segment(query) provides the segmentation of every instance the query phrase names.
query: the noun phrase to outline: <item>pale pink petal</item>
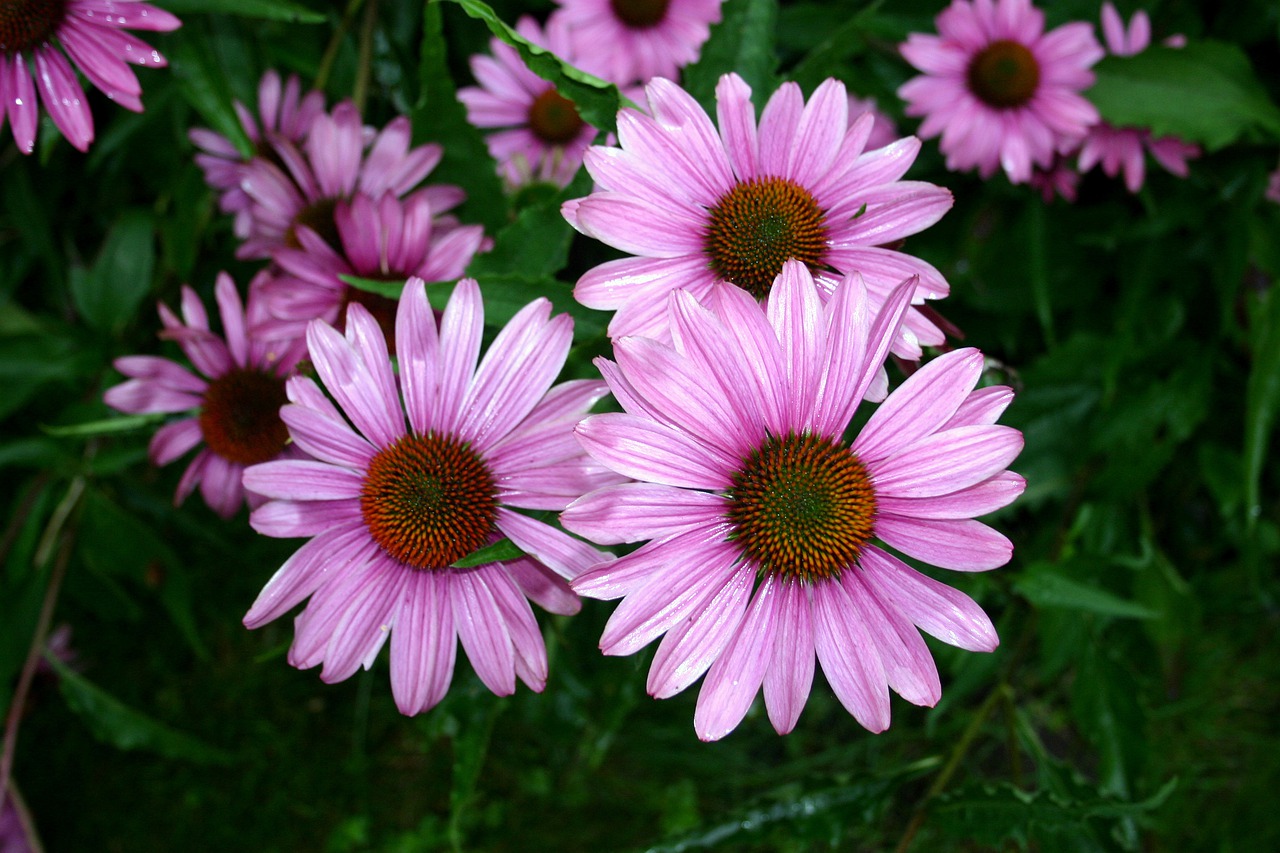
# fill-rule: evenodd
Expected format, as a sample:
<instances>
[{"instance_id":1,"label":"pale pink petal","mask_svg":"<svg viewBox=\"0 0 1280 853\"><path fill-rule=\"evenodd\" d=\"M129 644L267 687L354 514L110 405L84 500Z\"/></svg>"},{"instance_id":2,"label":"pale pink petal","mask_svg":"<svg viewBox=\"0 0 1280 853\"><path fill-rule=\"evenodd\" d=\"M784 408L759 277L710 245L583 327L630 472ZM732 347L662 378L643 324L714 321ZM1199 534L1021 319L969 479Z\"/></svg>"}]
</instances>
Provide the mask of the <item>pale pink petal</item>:
<instances>
[{"instance_id":1,"label":"pale pink petal","mask_svg":"<svg viewBox=\"0 0 1280 853\"><path fill-rule=\"evenodd\" d=\"M889 691L882 661L871 636L863 623L857 608L842 584L837 581L826 581L814 585L812 589L814 639L817 656L828 682L845 708L869 731L878 733L887 729L890 723Z\"/></svg>"},{"instance_id":2,"label":"pale pink petal","mask_svg":"<svg viewBox=\"0 0 1280 853\"><path fill-rule=\"evenodd\" d=\"M397 707L405 715L413 715L430 709L444 697L451 681L455 663L457 644L447 578L440 573L427 571L408 572L391 637L391 684Z\"/></svg>"},{"instance_id":3,"label":"pale pink petal","mask_svg":"<svg viewBox=\"0 0 1280 853\"><path fill-rule=\"evenodd\" d=\"M999 643L993 624L983 611L968 595L915 571L896 558L871 545L860 557L859 562L864 572L863 578L876 592L880 600L894 607L915 625L940 640L971 651L992 651Z\"/></svg>"}]
</instances>

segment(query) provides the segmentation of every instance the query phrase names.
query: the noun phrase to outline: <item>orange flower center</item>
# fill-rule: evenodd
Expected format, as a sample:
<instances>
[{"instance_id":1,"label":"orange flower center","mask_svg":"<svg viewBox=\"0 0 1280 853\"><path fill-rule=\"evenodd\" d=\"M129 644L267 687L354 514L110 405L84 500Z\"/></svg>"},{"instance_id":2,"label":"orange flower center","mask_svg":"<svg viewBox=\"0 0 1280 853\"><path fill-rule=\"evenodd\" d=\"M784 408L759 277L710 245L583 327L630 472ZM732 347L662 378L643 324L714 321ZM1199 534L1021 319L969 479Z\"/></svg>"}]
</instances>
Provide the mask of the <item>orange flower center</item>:
<instances>
[{"instance_id":1,"label":"orange flower center","mask_svg":"<svg viewBox=\"0 0 1280 853\"><path fill-rule=\"evenodd\" d=\"M855 562L873 535L877 501L869 473L854 453L845 446L811 434L791 435L781 439L770 437L744 460L729 492L729 519L736 530L732 535L744 557L758 565L761 573L770 573L785 579L810 583L835 578Z\"/></svg>"},{"instance_id":2,"label":"orange flower center","mask_svg":"<svg viewBox=\"0 0 1280 853\"><path fill-rule=\"evenodd\" d=\"M768 293L786 261L793 258L804 262L811 270L823 264L827 247L827 232L825 215L809 192L791 181L780 178L758 178L737 185L721 198L710 212L710 222L703 241L711 267L719 276L763 299Z\"/></svg>"},{"instance_id":3,"label":"orange flower center","mask_svg":"<svg viewBox=\"0 0 1280 853\"><path fill-rule=\"evenodd\" d=\"M361 493L361 513L371 536L387 555L410 567L425 570L442 570L486 544L495 529L497 507L496 486L486 464L469 445L450 436L429 433L425 435L408 434L382 450L370 462Z\"/></svg>"},{"instance_id":4,"label":"orange flower center","mask_svg":"<svg viewBox=\"0 0 1280 853\"><path fill-rule=\"evenodd\" d=\"M0 53L12 55L38 46L51 38L65 18L66 0L0 0Z\"/></svg>"},{"instance_id":5,"label":"orange flower center","mask_svg":"<svg viewBox=\"0 0 1280 853\"><path fill-rule=\"evenodd\" d=\"M990 44L975 56L970 63L967 73L968 88L983 102L993 107L1003 109L1020 107L1029 102L1037 91L1040 80L1040 66L1030 50L1022 44L1011 40L1000 40Z\"/></svg>"},{"instance_id":6,"label":"orange flower center","mask_svg":"<svg viewBox=\"0 0 1280 853\"><path fill-rule=\"evenodd\" d=\"M203 395L203 406L198 420L205 442L212 451L230 462L251 465L273 459L283 450L288 439L288 431L279 414L280 408L288 402L284 378L258 368L234 368L211 382Z\"/></svg>"},{"instance_id":7,"label":"orange flower center","mask_svg":"<svg viewBox=\"0 0 1280 853\"><path fill-rule=\"evenodd\" d=\"M528 117L530 129L538 139L550 145L564 145L575 139L585 124L573 103L559 94L555 89L548 89L536 98L530 107Z\"/></svg>"}]
</instances>

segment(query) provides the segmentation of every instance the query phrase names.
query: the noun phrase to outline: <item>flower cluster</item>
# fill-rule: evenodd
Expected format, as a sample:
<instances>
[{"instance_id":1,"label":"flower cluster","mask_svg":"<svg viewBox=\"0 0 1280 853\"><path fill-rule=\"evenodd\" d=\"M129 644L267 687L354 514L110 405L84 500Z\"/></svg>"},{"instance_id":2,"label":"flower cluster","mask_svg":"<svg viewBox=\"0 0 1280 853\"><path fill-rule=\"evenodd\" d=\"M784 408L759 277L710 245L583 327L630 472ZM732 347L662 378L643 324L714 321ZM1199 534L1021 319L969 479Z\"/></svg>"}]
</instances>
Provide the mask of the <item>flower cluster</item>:
<instances>
[{"instance_id":1,"label":"flower cluster","mask_svg":"<svg viewBox=\"0 0 1280 853\"><path fill-rule=\"evenodd\" d=\"M250 151L207 129L192 131L198 162L240 240L239 258L268 261L242 296L225 273L214 288L223 328L216 333L195 290L183 288L180 317L161 305L162 336L177 342L196 371L155 355L118 359L125 382L107 391L106 403L126 413L181 414L152 438L151 459L160 466L200 448L178 484L178 503L197 487L216 514L230 518L247 502L250 526L264 536L307 539L271 577L243 620L254 629L300 608L287 660L334 683L373 666L389 641L391 690L401 712L415 715L440 703L453 680L459 643L478 679L496 695L546 688L549 653L530 602L556 615L577 613L581 596L620 600L599 641L604 654L630 654L661 638L649 671L648 692L667 698L703 679L693 726L708 741L732 732L762 690L768 718L780 734L795 728L819 665L840 702L871 732L889 727L891 690L918 706L937 703L942 681L920 631L967 650L993 650L997 633L978 603L908 561L966 573L999 567L1012 557L1010 540L976 519L1016 500L1025 482L1007 469L1023 444L1018 431L995 423L1013 396L1005 386L980 387L985 361L978 349L948 349L945 322L926 302L947 297L949 282L905 243L941 219L954 201L946 188L907 178L921 143L833 78L805 98L797 84L782 84L757 114L749 85L733 72L718 80L714 120L675 79L719 15L719 1L564 2L543 29L528 17L517 24L519 35L624 86L644 78L644 107L619 112L616 144L590 145L596 132L503 41L471 65L482 86L458 93L477 125L507 128L488 138L511 186L531 177L565 185L583 161L596 190L561 207L567 225L628 255L582 273L573 294L588 307L610 311L611 356L593 360L600 374L560 381L573 341L573 321L536 297L487 338L481 283L461 276L486 236L448 214L464 200L459 187L423 184L444 153L438 144L412 145L408 119L366 128L351 101L327 109L322 96L269 72L259 84L257 111L236 105ZM913 366L895 388L885 365L890 357ZM428 281L456 281L450 295L429 298ZM867 402L879 406L851 436L855 417ZM608 393L622 411L592 412Z\"/></svg>"},{"instance_id":2,"label":"flower cluster","mask_svg":"<svg viewBox=\"0 0 1280 853\"><path fill-rule=\"evenodd\" d=\"M918 133L925 138L938 137L949 170L976 170L985 180L1001 169L1012 183L1034 183L1050 198L1055 191L1073 201L1078 175L1100 164L1107 175L1114 177L1123 169L1127 189L1136 193L1144 181L1144 148L1169 172L1185 178L1188 159L1199 154L1197 147L1172 137L1154 138L1142 128L1116 128L1105 122L1082 93L1094 83L1093 65L1105 55L1132 56L1146 49L1150 41L1150 20L1144 11L1135 12L1128 29L1110 1L1102 5L1102 22L1106 48L1099 43L1089 22L1071 22L1046 32L1043 12L1026 0L954 0L936 19L938 35L913 33L901 47L902 56L922 73L899 88L908 115L924 118Z\"/></svg>"}]
</instances>

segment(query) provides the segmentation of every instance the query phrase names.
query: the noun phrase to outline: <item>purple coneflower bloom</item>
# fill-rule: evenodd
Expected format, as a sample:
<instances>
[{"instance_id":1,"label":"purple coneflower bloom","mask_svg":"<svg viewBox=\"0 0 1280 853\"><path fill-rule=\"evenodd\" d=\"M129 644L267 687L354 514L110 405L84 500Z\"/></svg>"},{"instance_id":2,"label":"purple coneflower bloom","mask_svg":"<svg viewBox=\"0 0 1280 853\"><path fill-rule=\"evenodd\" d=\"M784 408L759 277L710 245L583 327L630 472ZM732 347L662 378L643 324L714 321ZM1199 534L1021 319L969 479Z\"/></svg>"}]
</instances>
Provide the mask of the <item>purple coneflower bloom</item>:
<instances>
[{"instance_id":1,"label":"purple coneflower bloom","mask_svg":"<svg viewBox=\"0 0 1280 853\"><path fill-rule=\"evenodd\" d=\"M1033 165L1049 169L1054 154L1072 148L1099 119L1096 109L1080 93L1094 83L1091 67L1104 55L1089 23L1073 22L1044 33L1044 14L1027 0L955 0L935 18L939 35L912 33L900 49L904 58L924 74L908 81L897 92L907 102L906 115L924 117L918 134L926 138L938 136L948 169L962 171L975 168L986 179L1001 167L1013 184L1030 181Z\"/></svg>"},{"instance_id":2,"label":"purple coneflower bloom","mask_svg":"<svg viewBox=\"0 0 1280 853\"><path fill-rule=\"evenodd\" d=\"M1114 177L1123 170L1126 188L1134 194L1140 189L1145 179L1145 150L1170 173L1185 178L1189 172L1187 160L1199 156L1200 150L1197 146L1172 136L1153 138L1149 131L1139 128L1118 128L1101 121L1091 129L1081 144L1078 165L1081 172L1086 172L1099 163L1107 176ZM1102 5L1102 25L1108 52L1117 56L1131 56L1144 52L1150 43L1150 21L1145 11L1140 10L1134 14L1127 29L1115 7L1109 2ZM1181 41L1175 37L1174 45Z\"/></svg>"},{"instance_id":3,"label":"purple coneflower bloom","mask_svg":"<svg viewBox=\"0 0 1280 853\"><path fill-rule=\"evenodd\" d=\"M872 151L864 151L875 121L869 112L850 123L845 85L830 78L819 86L807 103L795 83L787 83L771 96L757 125L750 87L734 73L721 77L716 92L719 130L692 97L669 80L657 78L646 87L651 114L628 108L618 114L619 147L593 146L584 158L598 191L563 205L564 216L579 231L635 256L608 262L586 272L577 283L574 297L589 307L617 312L609 326L611 336L638 335L668 338L667 294L682 287L704 302L729 282L764 300L787 259L804 261L826 295L844 273L860 272L876 306L905 278L919 277L912 302L945 297L950 286L930 264L888 246L935 223L952 206L951 192L929 183L900 180L919 153L920 142L912 136ZM904 359L920 358L920 344L937 345L945 341L941 330L917 310L910 310L893 351Z\"/></svg>"},{"instance_id":4,"label":"purple coneflower bloom","mask_svg":"<svg viewBox=\"0 0 1280 853\"><path fill-rule=\"evenodd\" d=\"M53 122L66 139L78 149L85 152L95 137L92 115L72 63L102 92L128 110L142 112L141 87L128 64L163 68L167 63L162 54L124 30L170 31L182 25L178 18L166 11L135 0L8 0L0 10L0 128L7 113L15 141L22 154L33 152L38 118L37 90ZM27 63L29 56L34 65L34 76Z\"/></svg>"},{"instance_id":5,"label":"purple coneflower bloom","mask_svg":"<svg viewBox=\"0 0 1280 853\"><path fill-rule=\"evenodd\" d=\"M983 370L983 355L970 347L949 352L925 364L886 399L850 444L843 435L890 347L914 289L908 282L893 291L880 311L855 275L842 282L825 306L806 267L793 260L785 265L765 312L738 287L721 287L709 308L680 290L670 297L674 346L642 337L615 341L616 362L596 361L625 413L591 415L576 428L580 441L597 460L638 482L605 487L574 502L560 517L568 529L599 543L646 542L640 549L582 575L572 585L581 595L622 600L600 638L605 654L629 655L665 633L648 674L649 694L662 699L684 690L706 671L693 722L700 738L714 741L736 728L762 685L768 716L779 734L792 730L809 695L816 659L841 702L863 726L878 733L890 723L889 687L914 704L933 705L941 695L938 672L917 628L962 649L992 650L998 641L990 620L971 598L911 568L876 541L924 562L958 571L981 571L1005 564L1013 551L1007 538L973 518L1008 504L1024 489L1024 479L1004 469L1023 446L1020 432L994 423L1013 395L1007 387L974 388Z\"/></svg>"},{"instance_id":6,"label":"purple coneflower bloom","mask_svg":"<svg viewBox=\"0 0 1280 853\"><path fill-rule=\"evenodd\" d=\"M516 187L535 181L567 186L581 166L583 154L598 132L581 119L573 103L559 94L552 84L529 69L514 48L495 38L491 40L492 56L476 55L470 61L473 74L480 85L460 88L457 97L466 107L469 122L480 128L496 130L485 137L490 153L498 163L499 172L510 186ZM532 18L525 16L517 21L516 29L524 38L548 49L564 61L576 64L563 19L552 16L543 32Z\"/></svg>"},{"instance_id":7,"label":"purple coneflower bloom","mask_svg":"<svg viewBox=\"0 0 1280 853\"><path fill-rule=\"evenodd\" d=\"M315 461L276 461L248 469L245 486L273 499L251 514L252 527L270 537L311 537L270 580L244 619L250 629L279 617L310 596L310 602L298 617L289 662L302 669L324 663L321 679L332 684L371 664L389 635L392 691L401 712L414 715L439 703L451 682L458 639L484 685L500 696L514 692L516 678L540 692L548 675L546 649L527 597L553 613L575 613L581 604L565 582L610 556L516 509L557 511L588 490L621 479L587 457L573 437L573 425L608 389L597 379L552 384L564 364L573 334L569 316L550 317L550 302L540 298L524 308L500 331L477 368L484 312L475 280L459 281L438 325L420 279L411 279L404 288L396 320L398 384L380 328L362 305L349 305L345 336L318 320L306 331L312 361L336 408L310 378L290 379L283 416L293 441ZM509 561L452 569L452 564L505 536L528 555Z\"/></svg>"},{"instance_id":8,"label":"purple coneflower bloom","mask_svg":"<svg viewBox=\"0 0 1280 853\"><path fill-rule=\"evenodd\" d=\"M180 505L198 485L206 504L223 518L234 514L246 497L241 478L246 466L287 455L288 433L278 411L286 403L285 380L304 352L302 341L267 341L254 335L252 329L267 318L261 304L251 293L247 311L229 274L220 273L214 290L223 325L223 338L211 332L205 307L191 287L182 288L182 320L163 304L158 307L166 338L176 340L201 376L171 360L155 356L140 355L118 358L113 366L129 380L104 392L104 401L117 410L133 414L193 412L192 416L161 426L149 444L151 462L162 467L204 443L180 480L174 502ZM252 506L256 496L248 495Z\"/></svg>"},{"instance_id":9,"label":"purple coneflower bloom","mask_svg":"<svg viewBox=\"0 0 1280 853\"><path fill-rule=\"evenodd\" d=\"M314 118L306 140L300 146L280 137L268 137L270 152L249 162L241 186L250 199L250 235L237 251L237 258L267 258L279 246L299 246L296 225L307 225L333 246L337 246L333 213L338 202L361 192L376 198L389 191L399 197L413 191L441 160L441 146L427 143L410 149L411 127L407 117L397 117L370 140L353 103L346 101L337 104L331 114L322 113ZM446 211L463 201L466 195L456 186L438 185L423 188L435 213Z\"/></svg>"},{"instance_id":10,"label":"purple coneflower bloom","mask_svg":"<svg viewBox=\"0 0 1280 853\"><path fill-rule=\"evenodd\" d=\"M249 235L251 199L241 187L249 159L255 156L272 157L269 138L277 136L297 145L305 141L315 119L325 111L324 96L314 90L302 96L298 77L292 74L283 89L279 75L273 70L268 70L261 79L258 90L258 108L260 121L240 102L235 102L234 107L246 136L255 147L248 159L224 136L206 128L195 128L189 131L189 139L202 151L193 158L203 171L207 185L220 192L219 207L224 212L235 216L235 235L242 240Z\"/></svg>"},{"instance_id":11,"label":"purple coneflower bloom","mask_svg":"<svg viewBox=\"0 0 1280 853\"><path fill-rule=\"evenodd\" d=\"M720 20L722 0L556 0L560 8L554 15L563 17L583 68L619 85L646 83L654 77L677 78L680 68L697 60L703 43L708 39L711 25Z\"/></svg>"},{"instance_id":12,"label":"purple coneflower bloom","mask_svg":"<svg viewBox=\"0 0 1280 853\"><path fill-rule=\"evenodd\" d=\"M337 203L333 214L338 244L333 247L308 225L300 224L294 229L300 248L279 247L272 253L279 270L261 290L274 321L263 334L288 337L304 335L307 322L318 319L344 329L346 305L358 301L374 315L394 350L395 300L345 284L338 275L401 283L413 276L429 281L455 280L460 277L485 240L482 225L460 225L452 216L434 216L430 194L420 191L402 199L389 192L376 199L362 193Z\"/></svg>"},{"instance_id":13,"label":"purple coneflower bloom","mask_svg":"<svg viewBox=\"0 0 1280 853\"><path fill-rule=\"evenodd\" d=\"M874 97L861 98L851 93L848 96L848 117L851 126L864 113L872 114L874 122L864 148L869 151L886 146L900 138L896 125L892 118L880 109Z\"/></svg>"}]
</instances>

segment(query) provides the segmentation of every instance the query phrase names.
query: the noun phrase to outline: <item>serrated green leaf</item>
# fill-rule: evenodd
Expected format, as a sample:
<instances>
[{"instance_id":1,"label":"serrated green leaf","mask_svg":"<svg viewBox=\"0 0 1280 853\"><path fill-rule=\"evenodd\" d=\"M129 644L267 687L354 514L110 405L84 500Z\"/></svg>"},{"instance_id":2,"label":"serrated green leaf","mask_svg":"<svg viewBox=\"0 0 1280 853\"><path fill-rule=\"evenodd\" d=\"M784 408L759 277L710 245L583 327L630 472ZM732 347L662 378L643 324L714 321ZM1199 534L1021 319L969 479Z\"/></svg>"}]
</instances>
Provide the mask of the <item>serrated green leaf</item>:
<instances>
[{"instance_id":1,"label":"serrated green leaf","mask_svg":"<svg viewBox=\"0 0 1280 853\"><path fill-rule=\"evenodd\" d=\"M561 95L573 102L584 121L601 131L612 132L616 129L616 115L621 108L629 104L615 85L570 65L545 48L530 42L503 21L489 5L479 0L452 0L460 5L468 15L485 23L494 35L517 50L530 70L552 83Z\"/></svg>"},{"instance_id":2,"label":"serrated green leaf","mask_svg":"<svg viewBox=\"0 0 1280 853\"><path fill-rule=\"evenodd\" d=\"M170 757L208 764L228 764L234 759L231 754L184 733L173 729L127 706L68 667L52 655L46 654L45 659L58 675L59 688L70 709L82 718L98 740L122 750L142 749Z\"/></svg>"},{"instance_id":3,"label":"serrated green leaf","mask_svg":"<svg viewBox=\"0 0 1280 853\"><path fill-rule=\"evenodd\" d=\"M774 40L778 9L777 0L737 0L722 5L723 19L712 27L709 39L703 46L698 61L682 70L683 86L711 115L715 115L715 87L721 75L731 72L739 74L751 88L757 105L763 104L776 87Z\"/></svg>"},{"instance_id":4,"label":"serrated green leaf","mask_svg":"<svg viewBox=\"0 0 1280 853\"><path fill-rule=\"evenodd\" d=\"M72 298L81 316L90 327L111 334L120 331L135 314L140 303L150 290L155 261L155 221L149 212L137 209L122 211L109 231L96 261L86 274L76 274L71 277Z\"/></svg>"},{"instance_id":5,"label":"serrated green leaf","mask_svg":"<svg viewBox=\"0 0 1280 853\"><path fill-rule=\"evenodd\" d=\"M468 197L464 207L469 219L482 223L488 232L494 232L506 222L507 201L496 168L479 129L467 121L465 107L458 101L449 62L441 8L439 2L428 2L424 10L423 33L419 70L420 76L419 99L410 114L416 141L428 140L443 145L443 159L431 175L434 182L454 183L465 188Z\"/></svg>"},{"instance_id":6,"label":"serrated green leaf","mask_svg":"<svg viewBox=\"0 0 1280 853\"><path fill-rule=\"evenodd\" d=\"M496 542L476 550L451 565L452 568L469 568L489 563L500 562L516 559L524 556L524 552L509 539L504 537Z\"/></svg>"},{"instance_id":7,"label":"serrated green leaf","mask_svg":"<svg viewBox=\"0 0 1280 853\"><path fill-rule=\"evenodd\" d=\"M326 19L325 15L288 0L151 0L158 6L179 15L201 13L218 14L308 24L323 23Z\"/></svg>"},{"instance_id":8,"label":"serrated green leaf","mask_svg":"<svg viewBox=\"0 0 1280 853\"><path fill-rule=\"evenodd\" d=\"M1217 150L1247 135L1262 135L1273 140L1280 137L1280 112L1259 82L1244 52L1236 45L1213 41L1199 41L1180 48L1157 46L1131 57L1108 56L1094 67L1097 83L1085 94L1097 106L1103 118L1114 126L1147 128L1156 136L1172 135L1204 146L1208 150Z\"/></svg>"},{"instance_id":9,"label":"serrated green leaf","mask_svg":"<svg viewBox=\"0 0 1280 853\"><path fill-rule=\"evenodd\" d=\"M1014 582L1014 589L1035 606L1049 608L1062 608L1112 617L1146 619L1159 615L1146 607L1124 599L1104 590L1078 582L1059 574L1053 566L1043 563L1032 566Z\"/></svg>"}]
</instances>

